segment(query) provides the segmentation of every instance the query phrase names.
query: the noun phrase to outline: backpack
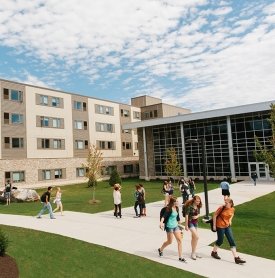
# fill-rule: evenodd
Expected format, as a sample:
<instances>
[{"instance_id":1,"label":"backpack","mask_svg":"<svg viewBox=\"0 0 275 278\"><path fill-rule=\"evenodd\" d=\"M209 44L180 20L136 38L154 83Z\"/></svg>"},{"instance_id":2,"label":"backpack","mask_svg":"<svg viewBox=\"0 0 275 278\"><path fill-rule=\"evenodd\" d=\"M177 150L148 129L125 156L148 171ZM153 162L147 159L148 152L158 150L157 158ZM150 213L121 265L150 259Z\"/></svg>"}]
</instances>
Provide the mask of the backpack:
<instances>
[{"instance_id":1,"label":"backpack","mask_svg":"<svg viewBox=\"0 0 275 278\"><path fill-rule=\"evenodd\" d=\"M41 199L40 197L41 202L46 202L46 193L48 192L46 192L42 194Z\"/></svg>"},{"instance_id":2,"label":"backpack","mask_svg":"<svg viewBox=\"0 0 275 278\"><path fill-rule=\"evenodd\" d=\"M137 197L137 201L140 203L144 202L144 194L141 192L139 192Z\"/></svg>"}]
</instances>

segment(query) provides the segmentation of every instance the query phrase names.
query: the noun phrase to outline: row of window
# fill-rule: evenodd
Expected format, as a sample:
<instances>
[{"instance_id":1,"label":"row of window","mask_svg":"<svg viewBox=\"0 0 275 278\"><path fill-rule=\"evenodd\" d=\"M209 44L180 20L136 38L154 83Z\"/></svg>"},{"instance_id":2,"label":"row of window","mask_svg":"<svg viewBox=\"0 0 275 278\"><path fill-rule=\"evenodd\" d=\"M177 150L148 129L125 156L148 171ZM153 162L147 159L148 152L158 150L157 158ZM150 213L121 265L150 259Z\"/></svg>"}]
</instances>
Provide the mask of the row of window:
<instances>
[{"instance_id":1,"label":"row of window","mask_svg":"<svg viewBox=\"0 0 275 278\"><path fill-rule=\"evenodd\" d=\"M66 177L66 169L62 168L58 168L56 169L39 169L38 172L39 180L52 180L65 179ZM12 171L8 172L5 172L5 180L10 180L12 183L23 182L25 181L25 171ZM139 166L137 163L136 165L128 164L126 165L123 165L123 169L125 174L129 174L134 173L134 169L136 174L139 172ZM115 166L109 166L105 167L102 167L101 172L102 176L110 175L115 168L118 168ZM77 168L76 169L76 177L85 177L87 170L87 169L83 167L79 167Z\"/></svg>"},{"instance_id":2,"label":"row of window","mask_svg":"<svg viewBox=\"0 0 275 278\"><path fill-rule=\"evenodd\" d=\"M52 107L63 108L64 104L63 105L64 100L60 97L56 97L47 95L37 94L36 97L37 101L35 102L39 105L47 106ZM4 100L11 100L21 102L23 101L23 91L12 89L4 88L3 90L3 94ZM95 113L114 116L114 108L110 106L101 105L95 104ZM73 101L73 105L72 106L74 110L83 111L87 111L87 104L86 102L78 101ZM130 117L130 110L125 109L121 109L121 116L124 117ZM136 111L133 111L133 118L136 119L140 119L140 112Z\"/></svg>"}]
</instances>

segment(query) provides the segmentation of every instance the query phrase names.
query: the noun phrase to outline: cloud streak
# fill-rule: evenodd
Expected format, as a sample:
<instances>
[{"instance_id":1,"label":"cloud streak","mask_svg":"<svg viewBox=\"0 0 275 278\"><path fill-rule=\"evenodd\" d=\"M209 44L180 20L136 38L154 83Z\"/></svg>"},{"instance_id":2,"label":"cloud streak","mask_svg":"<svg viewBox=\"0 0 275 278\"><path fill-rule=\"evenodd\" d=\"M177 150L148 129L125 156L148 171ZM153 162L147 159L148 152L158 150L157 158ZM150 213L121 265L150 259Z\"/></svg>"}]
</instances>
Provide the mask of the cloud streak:
<instances>
[{"instance_id":1,"label":"cloud streak","mask_svg":"<svg viewBox=\"0 0 275 278\"><path fill-rule=\"evenodd\" d=\"M120 99L125 99L125 95L149 94L160 97L169 102L189 108L194 111L205 110L274 99L275 77L273 67L275 60L274 56L275 40L275 5L270 1L261 1L261 5L254 1L245 1L237 6L223 1L197 0L182 1L174 0L169 1L159 0L122 0L118 1L104 0L83 1L69 0L54 0L14 1L3 1L0 10L0 41L3 46L13 50L12 54L19 60L29 58L27 63L35 66L36 72L25 72L24 80L32 83L56 85L62 88L61 80L66 81L77 75L89 80L91 86L111 91L114 85L119 83ZM47 70L39 70L43 65Z\"/></svg>"}]
</instances>

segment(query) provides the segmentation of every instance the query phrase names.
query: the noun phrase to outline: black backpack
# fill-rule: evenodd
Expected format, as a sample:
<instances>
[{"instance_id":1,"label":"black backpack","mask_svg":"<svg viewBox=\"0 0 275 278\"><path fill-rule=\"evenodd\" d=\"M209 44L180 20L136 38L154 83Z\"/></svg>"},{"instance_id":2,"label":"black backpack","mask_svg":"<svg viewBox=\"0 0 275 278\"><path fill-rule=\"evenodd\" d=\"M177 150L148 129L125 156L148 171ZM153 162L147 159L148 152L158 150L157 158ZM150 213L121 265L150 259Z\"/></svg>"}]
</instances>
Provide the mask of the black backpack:
<instances>
[{"instance_id":1,"label":"black backpack","mask_svg":"<svg viewBox=\"0 0 275 278\"><path fill-rule=\"evenodd\" d=\"M42 194L41 199L40 197L41 202L46 202L46 193L48 192L46 192Z\"/></svg>"},{"instance_id":2,"label":"black backpack","mask_svg":"<svg viewBox=\"0 0 275 278\"><path fill-rule=\"evenodd\" d=\"M160 222L161 220L164 216L164 220L163 223L165 224L167 221L170 215L170 212L167 211L167 207L168 206L164 207L160 210ZM177 212L179 212L178 210L178 206L177 208Z\"/></svg>"}]
</instances>

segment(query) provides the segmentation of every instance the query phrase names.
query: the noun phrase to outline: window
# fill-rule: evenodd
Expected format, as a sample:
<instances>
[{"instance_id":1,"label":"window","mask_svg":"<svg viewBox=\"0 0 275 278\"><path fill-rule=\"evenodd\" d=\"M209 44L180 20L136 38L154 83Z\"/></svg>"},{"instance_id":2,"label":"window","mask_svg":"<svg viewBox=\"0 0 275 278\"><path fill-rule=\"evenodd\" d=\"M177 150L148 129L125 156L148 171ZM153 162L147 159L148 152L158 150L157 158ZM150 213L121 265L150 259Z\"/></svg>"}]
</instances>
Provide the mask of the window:
<instances>
[{"instance_id":1,"label":"window","mask_svg":"<svg viewBox=\"0 0 275 278\"><path fill-rule=\"evenodd\" d=\"M4 113L4 124L9 124L9 113Z\"/></svg>"},{"instance_id":2,"label":"window","mask_svg":"<svg viewBox=\"0 0 275 278\"><path fill-rule=\"evenodd\" d=\"M138 142L135 142L135 150L138 150Z\"/></svg>"},{"instance_id":3,"label":"window","mask_svg":"<svg viewBox=\"0 0 275 278\"><path fill-rule=\"evenodd\" d=\"M42 105L46 105L47 107L48 103L48 96L42 95L40 95L40 104Z\"/></svg>"},{"instance_id":4,"label":"window","mask_svg":"<svg viewBox=\"0 0 275 278\"><path fill-rule=\"evenodd\" d=\"M154 116L155 118L158 117L158 111L156 110L154 110Z\"/></svg>"},{"instance_id":5,"label":"window","mask_svg":"<svg viewBox=\"0 0 275 278\"><path fill-rule=\"evenodd\" d=\"M49 125L49 118L47 117L41 117L41 127L48 127Z\"/></svg>"},{"instance_id":6,"label":"window","mask_svg":"<svg viewBox=\"0 0 275 278\"><path fill-rule=\"evenodd\" d=\"M128 129L124 129L123 131L122 129L122 133L130 134L131 132L132 131Z\"/></svg>"},{"instance_id":7,"label":"window","mask_svg":"<svg viewBox=\"0 0 275 278\"><path fill-rule=\"evenodd\" d=\"M61 128L61 119L59 118L53 118L52 121L52 126L55 128Z\"/></svg>"},{"instance_id":8,"label":"window","mask_svg":"<svg viewBox=\"0 0 275 278\"><path fill-rule=\"evenodd\" d=\"M21 114L11 114L11 120L12 124L19 124L23 123L23 115Z\"/></svg>"},{"instance_id":9,"label":"window","mask_svg":"<svg viewBox=\"0 0 275 278\"><path fill-rule=\"evenodd\" d=\"M14 89L10 90L10 99L16 101L22 101L23 97L23 92L18 90L12 90Z\"/></svg>"},{"instance_id":10,"label":"window","mask_svg":"<svg viewBox=\"0 0 275 278\"><path fill-rule=\"evenodd\" d=\"M51 171L49 170L42 170L42 179L45 180L50 180L51 178Z\"/></svg>"},{"instance_id":11,"label":"window","mask_svg":"<svg viewBox=\"0 0 275 278\"><path fill-rule=\"evenodd\" d=\"M74 128L77 129L81 129L79 130L83 129L83 121L77 120L75 120L74 123Z\"/></svg>"},{"instance_id":12,"label":"window","mask_svg":"<svg viewBox=\"0 0 275 278\"><path fill-rule=\"evenodd\" d=\"M140 119L140 112L134 111L133 112L133 118L136 119Z\"/></svg>"},{"instance_id":13,"label":"window","mask_svg":"<svg viewBox=\"0 0 275 278\"><path fill-rule=\"evenodd\" d=\"M55 169L54 172L54 178L57 179L61 179L62 177L62 169Z\"/></svg>"},{"instance_id":14,"label":"window","mask_svg":"<svg viewBox=\"0 0 275 278\"><path fill-rule=\"evenodd\" d=\"M121 116L124 117L129 117L130 115L130 111L125 109L121 109Z\"/></svg>"},{"instance_id":15,"label":"window","mask_svg":"<svg viewBox=\"0 0 275 278\"><path fill-rule=\"evenodd\" d=\"M104 150L104 149L113 150L115 149L115 142L113 141L97 141L97 144L98 148Z\"/></svg>"},{"instance_id":16,"label":"window","mask_svg":"<svg viewBox=\"0 0 275 278\"><path fill-rule=\"evenodd\" d=\"M19 182L23 182L25 179L25 175L24 171L15 171L17 172L12 172L12 182L14 183Z\"/></svg>"},{"instance_id":17,"label":"window","mask_svg":"<svg viewBox=\"0 0 275 278\"><path fill-rule=\"evenodd\" d=\"M50 139L41 139L41 145L42 149L46 149L50 148Z\"/></svg>"},{"instance_id":18,"label":"window","mask_svg":"<svg viewBox=\"0 0 275 278\"><path fill-rule=\"evenodd\" d=\"M82 110L82 102L76 101L74 101L74 109L77 110Z\"/></svg>"},{"instance_id":19,"label":"window","mask_svg":"<svg viewBox=\"0 0 275 278\"><path fill-rule=\"evenodd\" d=\"M110 133L114 132L114 126L113 124L99 123L97 121L96 126L96 131L103 132L112 132Z\"/></svg>"},{"instance_id":20,"label":"window","mask_svg":"<svg viewBox=\"0 0 275 278\"><path fill-rule=\"evenodd\" d=\"M88 149L88 140L75 140L75 148L78 149Z\"/></svg>"},{"instance_id":21,"label":"window","mask_svg":"<svg viewBox=\"0 0 275 278\"><path fill-rule=\"evenodd\" d=\"M77 168L76 171L76 176L79 177L84 177L85 175L85 168Z\"/></svg>"},{"instance_id":22,"label":"window","mask_svg":"<svg viewBox=\"0 0 275 278\"><path fill-rule=\"evenodd\" d=\"M5 148L10 148L10 138L8 137L4 137L4 140Z\"/></svg>"},{"instance_id":23,"label":"window","mask_svg":"<svg viewBox=\"0 0 275 278\"><path fill-rule=\"evenodd\" d=\"M124 173L133 173L133 165L124 165Z\"/></svg>"},{"instance_id":24,"label":"window","mask_svg":"<svg viewBox=\"0 0 275 278\"><path fill-rule=\"evenodd\" d=\"M95 104L95 112L99 114L112 115L114 115L114 111L113 107L106 106L100 105Z\"/></svg>"},{"instance_id":25,"label":"window","mask_svg":"<svg viewBox=\"0 0 275 278\"><path fill-rule=\"evenodd\" d=\"M23 138L12 138L12 148L23 148L24 146L23 142Z\"/></svg>"},{"instance_id":26,"label":"window","mask_svg":"<svg viewBox=\"0 0 275 278\"><path fill-rule=\"evenodd\" d=\"M60 99L57 97L53 97L52 100L52 106L55 107L59 107L60 105Z\"/></svg>"},{"instance_id":27,"label":"window","mask_svg":"<svg viewBox=\"0 0 275 278\"><path fill-rule=\"evenodd\" d=\"M131 149L132 148L131 143L132 142L122 142L122 146L123 150Z\"/></svg>"},{"instance_id":28,"label":"window","mask_svg":"<svg viewBox=\"0 0 275 278\"><path fill-rule=\"evenodd\" d=\"M53 148L56 149L61 149L61 139L53 139Z\"/></svg>"}]
</instances>

